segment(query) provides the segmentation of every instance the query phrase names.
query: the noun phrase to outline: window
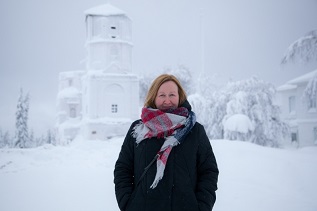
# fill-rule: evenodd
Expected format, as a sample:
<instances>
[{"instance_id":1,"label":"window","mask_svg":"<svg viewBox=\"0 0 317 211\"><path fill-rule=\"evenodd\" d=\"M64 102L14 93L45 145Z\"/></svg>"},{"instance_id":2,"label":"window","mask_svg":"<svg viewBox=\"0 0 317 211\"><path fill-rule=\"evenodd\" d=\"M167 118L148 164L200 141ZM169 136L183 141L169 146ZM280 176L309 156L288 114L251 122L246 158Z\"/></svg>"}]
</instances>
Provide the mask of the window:
<instances>
[{"instance_id":1,"label":"window","mask_svg":"<svg viewBox=\"0 0 317 211\"><path fill-rule=\"evenodd\" d=\"M70 106L70 114L69 114L71 118L75 118L76 116L76 110L75 106Z\"/></svg>"},{"instance_id":2,"label":"window","mask_svg":"<svg viewBox=\"0 0 317 211\"><path fill-rule=\"evenodd\" d=\"M308 109L316 109L316 99L314 98L315 99L310 98L308 101Z\"/></svg>"},{"instance_id":3,"label":"window","mask_svg":"<svg viewBox=\"0 0 317 211\"><path fill-rule=\"evenodd\" d=\"M111 23L114 24L110 26L110 31L109 35L112 39L116 39L119 35L118 33L118 29L117 26L114 26L118 24L114 23Z\"/></svg>"},{"instance_id":4,"label":"window","mask_svg":"<svg viewBox=\"0 0 317 211\"><path fill-rule=\"evenodd\" d=\"M295 96L290 96L289 99L289 113L295 113L295 110L296 100Z\"/></svg>"},{"instance_id":5,"label":"window","mask_svg":"<svg viewBox=\"0 0 317 211\"><path fill-rule=\"evenodd\" d=\"M296 132L292 132L291 135L291 142L297 142L298 141L297 138L297 133Z\"/></svg>"},{"instance_id":6,"label":"window","mask_svg":"<svg viewBox=\"0 0 317 211\"><path fill-rule=\"evenodd\" d=\"M118 113L118 105L116 104L112 104L111 109L112 113Z\"/></svg>"}]
</instances>

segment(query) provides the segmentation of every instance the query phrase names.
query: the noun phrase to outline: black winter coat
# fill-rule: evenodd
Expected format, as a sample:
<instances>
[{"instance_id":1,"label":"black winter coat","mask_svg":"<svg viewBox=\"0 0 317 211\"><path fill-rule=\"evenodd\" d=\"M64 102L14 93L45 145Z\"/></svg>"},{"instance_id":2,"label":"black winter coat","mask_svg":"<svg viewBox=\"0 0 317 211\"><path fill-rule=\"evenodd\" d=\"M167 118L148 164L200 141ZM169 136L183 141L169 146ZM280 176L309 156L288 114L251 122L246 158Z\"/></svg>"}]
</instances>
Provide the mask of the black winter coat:
<instances>
[{"instance_id":1,"label":"black winter coat","mask_svg":"<svg viewBox=\"0 0 317 211\"><path fill-rule=\"evenodd\" d=\"M169 156L165 169L163 178L159 182L156 188L152 189L150 187L154 180L156 173L156 160L150 168L143 179L136 185L145 168L151 161L160 149L165 139L152 138L143 140L138 146L135 139L131 134L133 128L141 120L137 120L131 126L125 138L117 161L115 165L114 173L115 193L120 210L125 211L211 211L216 199L215 191L217 191L218 169L215 157L210 143L203 126L197 122L182 143L174 147Z\"/></svg>"}]
</instances>

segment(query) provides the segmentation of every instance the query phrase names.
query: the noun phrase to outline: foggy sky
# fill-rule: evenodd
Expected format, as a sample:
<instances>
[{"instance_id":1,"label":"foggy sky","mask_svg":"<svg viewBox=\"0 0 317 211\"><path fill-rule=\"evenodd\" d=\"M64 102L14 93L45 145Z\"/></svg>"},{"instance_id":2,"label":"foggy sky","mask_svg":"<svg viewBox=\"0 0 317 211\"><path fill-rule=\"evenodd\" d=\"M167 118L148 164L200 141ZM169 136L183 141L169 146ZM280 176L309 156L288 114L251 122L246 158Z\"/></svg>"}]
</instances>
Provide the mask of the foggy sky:
<instances>
[{"instance_id":1,"label":"foggy sky","mask_svg":"<svg viewBox=\"0 0 317 211\"><path fill-rule=\"evenodd\" d=\"M138 74L158 71L165 67L176 67L180 64L189 68L194 76L201 71L203 66L206 73L216 75L224 82L229 79L236 80L246 79L254 75L266 81L278 86L295 77L317 68L317 64L313 63L306 65L296 64L280 65L281 59L289 45L297 39L312 30L317 28L317 0L268 0L264 1L242 0L197 0L114 0L110 1L100 0L49 0L45 1L37 0L20 1L16 0L0 0L0 25L1 29L0 40L0 126L3 130L9 130L12 136L14 130L16 106L20 88L29 93L31 98L30 105L29 128L34 130L36 136L45 133L47 129L52 129L55 123L56 109L56 99L58 88L58 72L77 70L86 68L83 62L86 56L85 42L86 38L84 11L88 9L108 2L122 10L132 19L133 46L133 72ZM204 46L202 50L202 39Z\"/></svg>"}]
</instances>

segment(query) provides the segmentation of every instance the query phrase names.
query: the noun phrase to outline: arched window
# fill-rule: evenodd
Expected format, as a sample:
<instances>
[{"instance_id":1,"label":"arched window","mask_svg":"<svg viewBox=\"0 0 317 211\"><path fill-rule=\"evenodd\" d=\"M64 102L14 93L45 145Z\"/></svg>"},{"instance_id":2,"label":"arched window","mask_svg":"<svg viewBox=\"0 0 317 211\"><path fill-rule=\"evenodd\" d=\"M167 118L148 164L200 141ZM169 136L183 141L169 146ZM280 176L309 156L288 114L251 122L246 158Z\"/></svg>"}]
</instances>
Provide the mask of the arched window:
<instances>
[{"instance_id":1,"label":"arched window","mask_svg":"<svg viewBox=\"0 0 317 211\"><path fill-rule=\"evenodd\" d=\"M77 115L76 112L77 114L75 106L74 105L70 105L70 113L69 111L70 118L76 118Z\"/></svg>"}]
</instances>

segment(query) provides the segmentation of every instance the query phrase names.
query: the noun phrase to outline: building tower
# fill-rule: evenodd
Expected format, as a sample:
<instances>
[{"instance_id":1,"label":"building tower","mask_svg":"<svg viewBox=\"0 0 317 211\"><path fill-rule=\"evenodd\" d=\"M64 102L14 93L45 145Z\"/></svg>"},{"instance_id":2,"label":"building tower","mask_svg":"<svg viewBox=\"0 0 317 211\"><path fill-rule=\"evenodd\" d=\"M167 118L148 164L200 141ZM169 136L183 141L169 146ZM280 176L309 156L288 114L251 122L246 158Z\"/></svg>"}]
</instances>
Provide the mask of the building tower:
<instances>
[{"instance_id":1,"label":"building tower","mask_svg":"<svg viewBox=\"0 0 317 211\"><path fill-rule=\"evenodd\" d=\"M89 9L85 11L86 29L86 44L87 54L85 71L76 71L60 73L60 83L70 85L69 81L76 81L80 80L76 87L77 93L73 90L72 95L72 99L77 98L76 104L72 103L64 103L72 100L65 100L65 94L60 94L59 101L64 101L63 105L66 104L66 108L58 108L65 115L59 119L60 125L68 125L67 131L65 127L59 127L59 129L62 139L72 140L76 135L80 134L86 139L104 139L118 135L123 135L127 132L132 120L138 118L139 114L139 83L137 75L132 73L132 22L128 16L121 10L109 4L106 4ZM60 93L65 93L65 90L60 90ZM76 118L80 123L74 123ZM66 77L68 82L64 82ZM71 88L68 85L67 89ZM67 122L72 124L65 124Z\"/></svg>"}]
</instances>

